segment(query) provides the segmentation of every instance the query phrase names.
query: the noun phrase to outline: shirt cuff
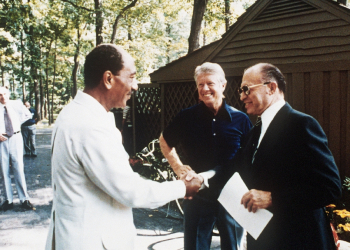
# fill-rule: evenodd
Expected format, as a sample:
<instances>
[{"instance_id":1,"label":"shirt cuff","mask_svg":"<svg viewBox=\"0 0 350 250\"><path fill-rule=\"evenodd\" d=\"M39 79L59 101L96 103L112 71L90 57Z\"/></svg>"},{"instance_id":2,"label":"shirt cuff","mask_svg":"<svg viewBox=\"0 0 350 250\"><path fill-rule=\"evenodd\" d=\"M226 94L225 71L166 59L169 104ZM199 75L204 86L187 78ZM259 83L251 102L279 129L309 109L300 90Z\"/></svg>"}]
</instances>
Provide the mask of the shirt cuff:
<instances>
[{"instance_id":1,"label":"shirt cuff","mask_svg":"<svg viewBox=\"0 0 350 250\"><path fill-rule=\"evenodd\" d=\"M213 177L216 173L216 171L215 170L211 170L204 172L198 174L201 176L202 176L204 181L203 182L199 190L201 190L205 188L209 188L209 185L208 180Z\"/></svg>"}]
</instances>

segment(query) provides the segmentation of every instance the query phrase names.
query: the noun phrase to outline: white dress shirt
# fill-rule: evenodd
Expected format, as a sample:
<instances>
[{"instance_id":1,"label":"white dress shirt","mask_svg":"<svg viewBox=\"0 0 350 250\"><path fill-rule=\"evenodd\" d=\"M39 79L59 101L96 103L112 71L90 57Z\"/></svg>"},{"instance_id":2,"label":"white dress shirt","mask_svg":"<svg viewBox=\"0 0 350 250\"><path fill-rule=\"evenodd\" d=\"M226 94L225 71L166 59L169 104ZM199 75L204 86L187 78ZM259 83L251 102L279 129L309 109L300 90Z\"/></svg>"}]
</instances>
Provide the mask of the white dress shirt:
<instances>
[{"instance_id":1,"label":"white dress shirt","mask_svg":"<svg viewBox=\"0 0 350 250\"><path fill-rule=\"evenodd\" d=\"M32 116L30 112L23 104L20 100L9 100L6 105L8 114L11 120L14 132L17 132L21 130L21 124L28 120L29 118L30 120ZM4 134L6 131L5 127L4 114L4 107L6 106L0 103L0 134Z\"/></svg>"},{"instance_id":2,"label":"white dress shirt","mask_svg":"<svg viewBox=\"0 0 350 250\"><path fill-rule=\"evenodd\" d=\"M261 129L261 133L259 139L258 146L259 148L260 143L262 140L270 124L279 110L286 104L285 100L281 100L279 101L278 101L265 110L261 116L261 122L262 120Z\"/></svg>"}]
</instances>

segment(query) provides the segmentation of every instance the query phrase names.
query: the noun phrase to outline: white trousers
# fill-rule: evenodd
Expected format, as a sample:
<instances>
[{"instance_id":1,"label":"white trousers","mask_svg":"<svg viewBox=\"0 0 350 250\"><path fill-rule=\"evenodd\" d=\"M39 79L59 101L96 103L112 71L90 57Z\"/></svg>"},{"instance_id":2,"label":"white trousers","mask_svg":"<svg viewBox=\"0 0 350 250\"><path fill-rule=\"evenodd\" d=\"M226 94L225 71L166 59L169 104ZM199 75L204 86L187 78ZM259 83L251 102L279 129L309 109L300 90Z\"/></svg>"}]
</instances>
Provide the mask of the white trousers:
<instances>
[{"instance_id":1,"label":"white trousers","mask_svg":"<svg viewBox=\"0 0 350 250\"><path fill-rule=\"evenodd\" d=\"M13 202L13 190L11 185L10 168L10 163L12 169L15 181L16 187L20 201L22 202L29 199L25 178L24 172L23 155L23 141L21 133L17 133L4 142L0 142L0 164L2 171L2 175L4 180L6 195L7 200L11 203Z\"/></svg>"}]
</instances>

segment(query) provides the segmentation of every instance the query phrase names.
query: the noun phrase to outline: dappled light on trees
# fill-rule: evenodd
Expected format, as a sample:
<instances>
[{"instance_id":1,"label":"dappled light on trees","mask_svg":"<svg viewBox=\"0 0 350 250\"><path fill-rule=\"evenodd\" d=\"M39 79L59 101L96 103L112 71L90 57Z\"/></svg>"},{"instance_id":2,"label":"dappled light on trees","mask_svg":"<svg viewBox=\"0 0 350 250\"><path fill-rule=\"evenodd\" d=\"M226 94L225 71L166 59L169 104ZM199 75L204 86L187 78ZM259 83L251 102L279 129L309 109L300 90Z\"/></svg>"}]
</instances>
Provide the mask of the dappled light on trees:
<instances>
[{"instance_id":1,"label":"dappled light on trees","mask_svg":"<svg viewBox=\"0 0 350 250\"><path fill-rule=\"evenodd\" d=\"M47 118L50 123L54 122L54 114L58 113L76 94L78 89L83 89L83 67L85 55L97 44L105 42L111 42L119 45L126 49L135 59L138 80L142 83L149 83L149 74L160 67L187 54L189 47L188 41L190 34L194 0L180 0L176 1L162 0L57 0L1 0L0 5L0 67L1 85L8 85L12 93L12 98L19 98L29 100L38 112L40 119ZM238 0L230 2L230 9L226 0L205 0L207 7L200 15L204 21L196 22L200 27L197 48L219 39L225 31L225 24L229 21L231 25L237 17L234 5L240 6L243 10L255 0Z\"/></svg>"}]
</instances>

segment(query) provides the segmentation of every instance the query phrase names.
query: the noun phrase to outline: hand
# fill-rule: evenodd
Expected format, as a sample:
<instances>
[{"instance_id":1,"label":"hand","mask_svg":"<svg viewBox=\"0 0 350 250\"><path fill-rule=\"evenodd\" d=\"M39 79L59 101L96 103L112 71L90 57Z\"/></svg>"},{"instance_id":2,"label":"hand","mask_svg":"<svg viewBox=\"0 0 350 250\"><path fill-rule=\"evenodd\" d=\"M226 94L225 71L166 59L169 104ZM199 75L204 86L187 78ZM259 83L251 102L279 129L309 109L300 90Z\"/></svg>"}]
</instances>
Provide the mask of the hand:
<instances>
[{"instance_id":1,"label":"hand","mask_svg":"<svg viewBox=\"0 0 350 250\"><path fill-rule=\"evenodd\" d=\"M0 135L0 142L6 141L8 139L4 136Z\"/></svg>"},{"instance_id":2,"label":"hand","mask_svg":"<svg viewBox=\"0 0 350 250\"><path fill-rule=\"evenodd\" d=\"M241 204L243 204L245 208L247 208L249 212L253 211L254 214L258 209L264 209L272 206L272 199L271 192L263 191L253 189L244 194L241 200Z\"/></svg>"},{"instance_id":3,"label":"hand","mask_svg":"<svg viewBox=\"0 0 350 250\"><path fill-rule=\"evenodd\" d=\"M186 186L186 192L185 199L192 199L194 195L198 192L202 182L198 177L192 177L190 181L187 181L185 176L184 174L181 178L182 182L183 180Z\"/></svg>"},{"instance_id":4,"label":"hand","mask_svg":"<svg viewBox=\"0 0 350 250\"><path fill-rule=\"evenodd\" d=\"M181 165L173 168L175 173L176 173L176 174L181 180L182 176L186 176L189 171L192 171L192 168L188 165Z\"/></svg>"},{"instance_id":5,"label":"hand","mask_svg":"<svg viewBox=\"0 0 350 250\"><path fill-rule=\"evenodd\" d=\"M198 178L200 180L201 184L203 183L204 179L201 175L199 175L192 170L191 170L189 171L188 171L186 176L185 179L186 181L190 181L194 178Z\"/></svg>"}]
</instances>

